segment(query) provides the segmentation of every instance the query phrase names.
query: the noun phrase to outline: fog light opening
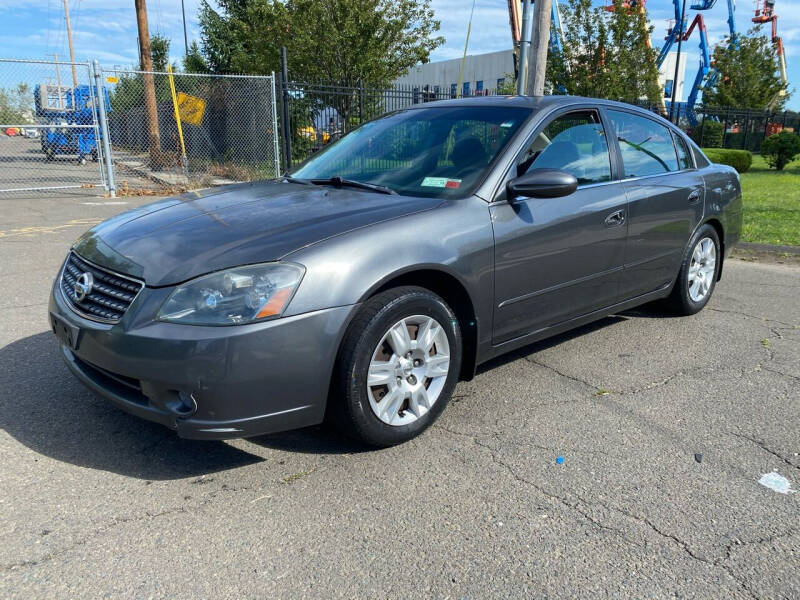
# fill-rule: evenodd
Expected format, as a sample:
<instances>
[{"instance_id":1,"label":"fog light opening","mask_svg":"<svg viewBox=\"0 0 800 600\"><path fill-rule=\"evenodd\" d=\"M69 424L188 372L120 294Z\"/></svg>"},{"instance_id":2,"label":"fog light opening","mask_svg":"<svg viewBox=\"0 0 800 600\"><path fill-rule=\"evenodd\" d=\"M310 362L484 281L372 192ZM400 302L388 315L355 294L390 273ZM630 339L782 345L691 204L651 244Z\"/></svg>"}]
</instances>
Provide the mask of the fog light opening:
<instances>
[{"instance_id":1,"label":"fog light opening","mask_svg":"<svg viewBox=\"0 0 800 600\"><path fill-rule=\"evenodd\" d=\"M166 407L173 413L181 417L189 417L197 411L197 403L192 394L184 391L176 391L174 399L167 403Z\"/></svg>"}]
</instances>

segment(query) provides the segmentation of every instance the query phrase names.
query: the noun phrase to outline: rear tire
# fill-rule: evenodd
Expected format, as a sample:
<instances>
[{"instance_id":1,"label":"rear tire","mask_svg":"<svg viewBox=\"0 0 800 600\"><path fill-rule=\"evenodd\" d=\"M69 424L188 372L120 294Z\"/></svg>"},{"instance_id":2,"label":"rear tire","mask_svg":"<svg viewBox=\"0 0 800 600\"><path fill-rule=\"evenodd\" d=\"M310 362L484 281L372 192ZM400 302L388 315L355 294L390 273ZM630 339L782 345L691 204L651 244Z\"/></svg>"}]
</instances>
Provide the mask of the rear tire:
<instances>
[{"instance_id":1,"label":"rear tire","mask_svg":"<svg viewBox=\"0 0 800 600\"><path fill-rule=\"evenodd\" d=\"M447 405L459 376L462 354L461 332L455 315L442 298L424 288L405 286L385 291L366 301L349 327L341 346L334 376L333 394L328 407L328 418L347 435L365 444L377 447L387 447L407 441L420 434L435 421Z\"/></svg>"},{"instance_id":2,"label":"rear tire","mask_svg":"<svg viewBox=\"0 0 800 600\"><path fill-rule=\"evenodd\" d=\"M721 262L720 244L716 229L706 223L695 232L685 250L679 273L672 291L667 301L668 306L676 313L680 315L692 315L703 309L710 299L715 287Z\"/></svg>"}]
</instances>

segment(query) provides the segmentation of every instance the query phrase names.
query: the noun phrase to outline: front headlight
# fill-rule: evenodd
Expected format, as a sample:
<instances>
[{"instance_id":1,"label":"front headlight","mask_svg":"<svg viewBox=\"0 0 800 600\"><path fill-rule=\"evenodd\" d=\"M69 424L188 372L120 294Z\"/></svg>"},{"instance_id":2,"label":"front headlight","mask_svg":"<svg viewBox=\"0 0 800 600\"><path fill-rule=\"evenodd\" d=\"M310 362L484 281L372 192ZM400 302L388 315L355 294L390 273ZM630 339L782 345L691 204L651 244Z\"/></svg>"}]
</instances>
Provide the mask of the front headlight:
<instances>
[{"instance_id":1,"label":"front headlight","mask_svg":"<svg viewBox=\"0 0 800 600\"><path fill-rule=\"evenodd\" d=\"M292 297L305 272L302 266L289 263L268 263L234 268L200 277L177 287L161 308L158 315L158 320L197 325L234 325L250 323L280 316Z\"/></svg>"}]
</instances>

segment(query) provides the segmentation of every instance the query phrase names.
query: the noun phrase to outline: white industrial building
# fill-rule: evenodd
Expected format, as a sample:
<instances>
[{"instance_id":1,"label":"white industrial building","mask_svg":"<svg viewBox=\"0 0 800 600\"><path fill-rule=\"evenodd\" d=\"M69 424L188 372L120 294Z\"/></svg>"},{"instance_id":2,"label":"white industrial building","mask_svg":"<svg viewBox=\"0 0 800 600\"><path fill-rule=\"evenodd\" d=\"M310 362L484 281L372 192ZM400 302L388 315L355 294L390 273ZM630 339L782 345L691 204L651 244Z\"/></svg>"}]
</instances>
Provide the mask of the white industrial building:
<instances>
[{"instance_id":1,"label":"white industrial building","mask_svg":"<svg viewBox=\"0 0 800 600\"><path fill-rule=\"evenodd\" d=\"M424 90L427 85L430 91L445 93L449 90L451 96L462 95L479 95L492 92L505 81L513 78L514 69L512 49L466 56L461 90L457 90L461 65L460 58L422 64L413 68L405 75L397 79L394 83ZM673 52L668 54L659 71L659 83L665 90L667 98L671 97L671 91L677 53ZM684 85L687 55L683 53L680 60L679 81L677 92L677 99L685 100Z\"/></svg>"}]
</instances>

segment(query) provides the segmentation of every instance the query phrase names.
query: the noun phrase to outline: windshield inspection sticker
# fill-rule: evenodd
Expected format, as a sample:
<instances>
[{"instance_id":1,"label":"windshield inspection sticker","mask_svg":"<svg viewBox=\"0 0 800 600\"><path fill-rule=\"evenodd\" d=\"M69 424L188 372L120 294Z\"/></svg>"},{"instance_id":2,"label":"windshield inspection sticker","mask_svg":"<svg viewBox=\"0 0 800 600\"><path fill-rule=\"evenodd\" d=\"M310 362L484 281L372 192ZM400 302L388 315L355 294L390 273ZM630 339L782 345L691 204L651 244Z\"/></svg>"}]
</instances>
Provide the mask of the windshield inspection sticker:
<instances>
[{"instance_id":1,"label":"windshield inspection sticker","mask_svg":"<svg viewBox=\"0 0 800 600\"><path fill-rule=\"evenodd\" d=\"M422 187L426 187L449 188L454 189L459 188L462 179L453 179L442 177L425 177L421 184Z\"/></svg>"}]
</instances>

